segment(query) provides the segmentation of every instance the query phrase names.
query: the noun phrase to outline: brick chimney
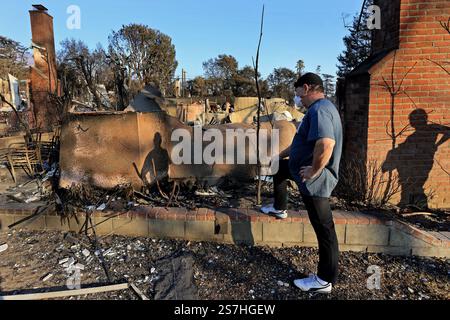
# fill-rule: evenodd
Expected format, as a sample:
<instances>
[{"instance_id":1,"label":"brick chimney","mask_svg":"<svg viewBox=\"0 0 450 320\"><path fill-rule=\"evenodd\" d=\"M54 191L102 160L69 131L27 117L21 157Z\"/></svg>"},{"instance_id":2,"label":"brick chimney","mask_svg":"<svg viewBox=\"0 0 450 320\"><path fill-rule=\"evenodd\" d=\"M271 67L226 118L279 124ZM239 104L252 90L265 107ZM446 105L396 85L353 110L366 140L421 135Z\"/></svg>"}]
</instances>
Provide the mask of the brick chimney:
<instances>
[{"instance_id":1,"label":"brick chimney","mask_svg":"<svg viewBox=\"0 0 450 320\"><path fill-rule=\"evenodd\" d=\"M400 22L400 6L401 0L391 0L387 1L383 0L374 0L374 5L380 6L381 16L381 29L373 31L372 50L372 54L376 54L382 51L386 50L390 50L398 48L399 44Z\"/></svg>"},{"instance_id":2,"label":"brick chimney","mask_svg":"<svg viewBox=\"0 0 450 320\"><path fill-rule=\"evenodd\" d=\"M53 26L53 17L48 14L47 9L41 5L33 5L34 9L29 11L31 24L32 41L34 64L31 68L31 84L32 100L37 127L48 128L56 122L56 111L49 98L49 94L56 94L58 91L58 86L56 64L56 59Z\"/></svg>"}]
</instances>

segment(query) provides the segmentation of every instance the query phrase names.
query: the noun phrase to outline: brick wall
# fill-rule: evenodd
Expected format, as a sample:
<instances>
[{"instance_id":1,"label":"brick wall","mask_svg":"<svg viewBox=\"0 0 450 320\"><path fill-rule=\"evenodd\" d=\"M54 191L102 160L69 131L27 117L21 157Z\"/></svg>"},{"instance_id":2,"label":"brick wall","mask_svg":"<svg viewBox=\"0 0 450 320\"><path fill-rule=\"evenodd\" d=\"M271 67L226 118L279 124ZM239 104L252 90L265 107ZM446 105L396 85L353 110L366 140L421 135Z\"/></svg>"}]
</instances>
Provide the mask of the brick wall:
<instances>
[{"instance_id":1,"label":"brick wall","mask_svg":"<svg viewBox=\"0 0 450 320\"><path fill-rule=\"evenodd\" d=\"M342 112L343 127L345 138L343 149L344 158L348 159L353 158L357 155L364 157L367 153L367 138L368 116L368 109L370 86L369 77L365 74L362 75L354 76L350 79L348 79L344 90L345 100L344 109Z\"/></svg>"},{"instance_id":2,"label":"brick wall","mask_svg":"<svg viewBox=\"0 0 450 320\"><path fill-rule=\"evenodd\" d=\"M21 125L15 113L11 111L7 112L0 112L0 137L3 136L15 135L20 132L24 132L24 128ZM34 117L31 110L22 111L18 112L23 122L28 123L32 127L34 124Z\"/></svg>"},{"instance_id":3,"label":"brick wall","mask_svg":"<svg viewBox=\"0 0 450 320\"><path fill-rule=\"evenodd\" d=\"M429 60L439 62L450 61L450 34L441 27L439 21L447 21L450 16L450 2L446 0L402 0L400 4L400 17L398 27L399 49L393 51L377 64L370 69L370 87L367 144L367 158L384 162L384 171L398 173L403 190L394 200L405 203L419 201L434 192L434 197L427 200L430 207L450 207L450 140L445 140L450 138L450 75ZM392 139L386 131L391 132L391 112L392 102L394 110L393 120L396 138ZM384 80L398 92L393 99L388 91ZM377 35L379 40L384 31L390 32L393 30L388 28ZM374 44L374 50L378 49L378 40ZM392 3L390 1L378 1L383 4ZM382 10L382 20L386 19Z\"/></svg>"}]
</instances>

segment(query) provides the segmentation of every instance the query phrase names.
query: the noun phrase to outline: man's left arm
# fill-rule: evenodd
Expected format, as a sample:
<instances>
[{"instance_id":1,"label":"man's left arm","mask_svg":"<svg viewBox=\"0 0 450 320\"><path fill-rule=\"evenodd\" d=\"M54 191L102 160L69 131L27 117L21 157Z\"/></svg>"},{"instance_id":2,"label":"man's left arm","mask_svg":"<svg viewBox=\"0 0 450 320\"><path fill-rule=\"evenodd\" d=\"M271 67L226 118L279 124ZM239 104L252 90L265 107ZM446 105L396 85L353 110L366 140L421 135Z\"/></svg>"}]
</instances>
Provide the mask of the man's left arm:
<instances>
[{"instance_id":1,"label":"man's left arm","mask_svg":"<svg viewBox=\"0 0 450 320\"><path fill-rule=\"evenodd\" d=\"M313 155L313 159L312 166L302 167L300 171L300 175L304 181L312 179L316 177L325 167L329 162L331 158L335 144L335 140L330 138L322 138L316 141Z\"/></svg>"},{"instance_id":2,"label":"man's left arm","mask_svg":"<svg viewBox=\"0 0 450 320\"><path fill-rule=\"evenodd\" d=\"M433 125L432 129L433 129L437 132L441 133L442 135L442 137L437 141L436 146L437 147L438 147L443 144L450 139L450 128L442 125Z\"/></svg>"}]
</instances>

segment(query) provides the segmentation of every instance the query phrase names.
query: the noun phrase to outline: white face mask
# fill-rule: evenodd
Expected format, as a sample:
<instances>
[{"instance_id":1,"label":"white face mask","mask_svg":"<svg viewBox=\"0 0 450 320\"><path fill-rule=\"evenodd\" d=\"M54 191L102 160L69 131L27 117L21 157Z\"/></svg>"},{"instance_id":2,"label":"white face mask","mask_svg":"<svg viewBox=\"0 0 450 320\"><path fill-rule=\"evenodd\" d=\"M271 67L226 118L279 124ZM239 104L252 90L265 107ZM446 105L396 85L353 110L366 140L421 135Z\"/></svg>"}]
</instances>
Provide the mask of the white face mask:
<instances>
[{"instance_id":1,"label":"white face mask","mask_svg":"<svg viewBox=\"0 0 450 320\"><path fill-rule=\"evenodd\" d=\"M302 101L301 97L300 97L296 95L294 97L294 102L296 107L301 107L302 105Z\"/></svg>"}]
</instances>

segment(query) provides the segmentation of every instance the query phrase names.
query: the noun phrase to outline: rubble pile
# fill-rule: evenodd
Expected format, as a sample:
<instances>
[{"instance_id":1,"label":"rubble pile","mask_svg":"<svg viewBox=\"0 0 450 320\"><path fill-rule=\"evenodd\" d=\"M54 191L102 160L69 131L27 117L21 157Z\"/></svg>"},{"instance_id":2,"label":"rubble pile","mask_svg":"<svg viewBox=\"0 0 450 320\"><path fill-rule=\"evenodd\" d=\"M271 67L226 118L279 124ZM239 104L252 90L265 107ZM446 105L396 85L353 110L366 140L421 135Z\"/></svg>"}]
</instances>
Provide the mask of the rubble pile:
<instances>
[{"instance_id":1,"label":"rubble pile","mask_svg":"<svg viewBox=\"0 0 450 320\"><path fill-rule=\"evenodd\" d=\"M106 209L114 209L119 210L125 208L127 203L130 203L134 196L132 187L128 184L116 186L113 190L104 190L99 188L95 188L84 184L74 185L67 189L58 189L55 193L57 196L59 203L56 209L61 216L65 218L69 218L79 212L83 212L102 211Z\"/></svg>"},{"instance_id":2,"label":"rubble pile","mask_svg":"<svg viewBox=\"0 0 450 320\"><path fill-rule=\"evenodd\" d=\"M57 162L50 166L46 162L42 173L36 174L30 179L20 184L8 186L2 194L2 196L6 197L6 202L31 203L41 201L47 201L53 197L53 190L59 175Z\"/></svg>"},{"instance_id":3,"label":"rubble pile","mask_svg":"<svg viewBox=\"0 0 450 320\"><path fill-rule=\"evenodd\" d=\"M250 183L244 184L239 182L239 188L237 188L237 183L230 180L224 179L218 186L208 186L198 183L193 183L179 184L178 192L170 199L171 190L174 184L167 181L163 181L157 186L153 186L141 189L140 191L134 190L132 186L128 184L116 186L112 191L86 185L74 185L68 189L61 189L57 192L62 204L59 211L62 217L69 217L78 212L111 210L116 211L127 210L135 206L142 205L147 205L157 207L184 207L190 210L194 210L198 208L235 207L246 208L252 208L256 206L256 183ZM298 209L302 208L302 203L297 200L300 199L298 191L290 186L290 202L293 209ZM271 182L264 182L262 188L262 193L266 201L271 201L272 193L272 186Z\"/></svg>"}]
</instances>

